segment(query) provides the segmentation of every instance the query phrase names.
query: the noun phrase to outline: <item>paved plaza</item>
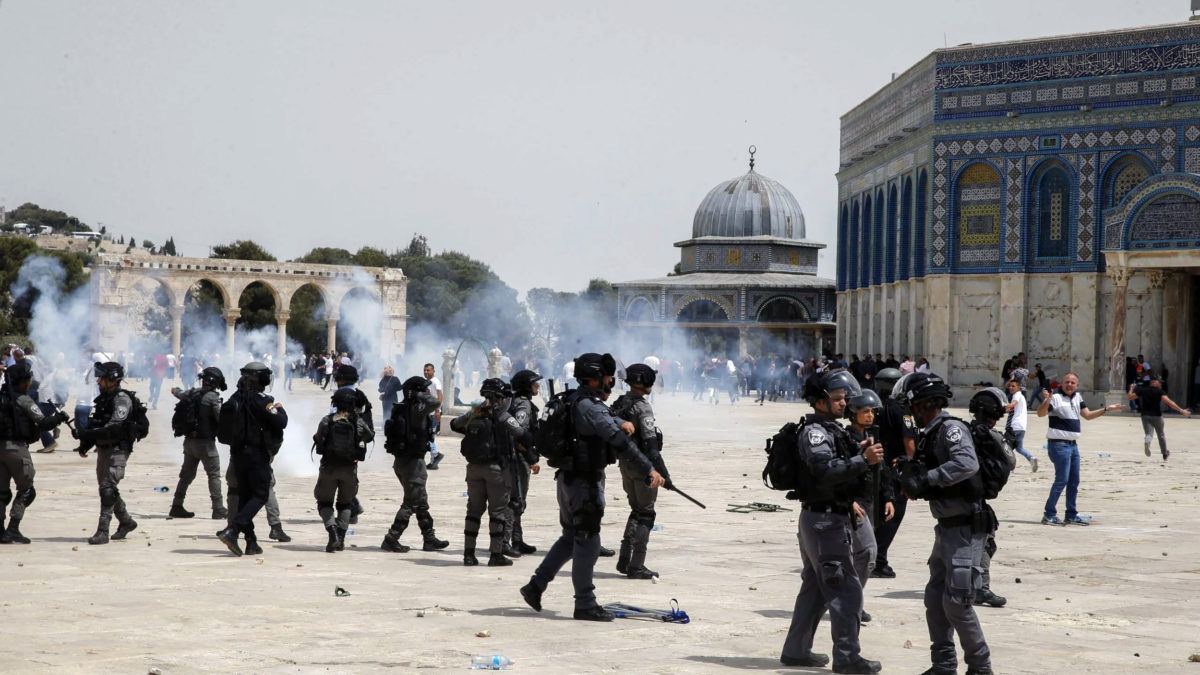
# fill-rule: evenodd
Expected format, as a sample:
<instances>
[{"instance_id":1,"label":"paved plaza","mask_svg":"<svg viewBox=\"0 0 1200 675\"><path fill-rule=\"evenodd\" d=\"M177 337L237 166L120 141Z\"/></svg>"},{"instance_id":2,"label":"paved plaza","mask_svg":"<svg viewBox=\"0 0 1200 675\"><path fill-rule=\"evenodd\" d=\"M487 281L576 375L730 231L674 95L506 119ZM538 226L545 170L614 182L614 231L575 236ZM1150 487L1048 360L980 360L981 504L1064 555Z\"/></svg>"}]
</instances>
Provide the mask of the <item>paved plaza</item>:
<instances>
[{"instance_id":1,"label":"paved plaza","mask_svg":"<svg viewBox=\"0 0 1200 675\"><path fill-rule=\"evenodd\" d=\"M1 671L12 672L358 672L468 669L472 654L502 654L516 661L514 673L782 671L778 659L799 583L800 557L795 538L797 512L729 514L729 503L769 502L798 508L762 485L763 439L807 408L796 403L706 405L679 394L655 402L668 464L677 483L710 507L702 511L676 495L662 492L647 564L663 574L659 583L627 580L602 558L595 574L598 599L664 609L674 597L693 620L687 626L625 619L601 625L574 621L568 569L550 586L540 615L525 606L518 592L558 532L551 474L533 478L525 538L540 549L508 568L462 567L463 461L452 438L440 439L448 458L429 478L430 503L439 534L452 542L444 552L421 552L415 524L401 541L419 546L407 554L383 553L378 546L399 504L400 489L380 442L360 471L363 514L343 553L328 554L312 496L315 472L306 455L316 417L295 420L277 486L286 531L295 539L286 545L263 539L264 555L235 558L215 539L202 475L188 493L194 520L166 520L172 494L155 493L155 486L175 487L181 453L169 430L170 405L151 413L155 429L133 454L121 490L140 526L127 541L89 547L98 509L93 456L85 460L68 451L36 456L38 497L21 528L35 543L0 547ZM978 608L998 673L1200 672L1189 656L1200 651L1200 527L1195 516L1200 502L1200 422L1169 416L1166 424L1173 453L1169 464L1143 455L1140 423L1135 416L1115 415L1084 423L1080 511L1093 517L1091 527L1043 527L1038 521L1054 472L1042 449L1046 421L1030 416L1029 447L1042 461L1042 471L1032 475L1023 460L995 507L1001 520L992 589L1010 600L1004 609ZM869 580L865 606L875 619L862 629L863 656L882 661L885 673L917 673L930 665L922 596L933 527L925 503L912 505L889 558L899 577ZM609 480L604 542L616 549L627 513L617 480ZM320 409L327 394L299 381L295 393L282 399L291 411ZM828 624L821 624L816 650L829 652ZM260 535L266 535L265 514L259 514ZM334 597L338 585L351 595Z\"/></svg>"}]
</instances>

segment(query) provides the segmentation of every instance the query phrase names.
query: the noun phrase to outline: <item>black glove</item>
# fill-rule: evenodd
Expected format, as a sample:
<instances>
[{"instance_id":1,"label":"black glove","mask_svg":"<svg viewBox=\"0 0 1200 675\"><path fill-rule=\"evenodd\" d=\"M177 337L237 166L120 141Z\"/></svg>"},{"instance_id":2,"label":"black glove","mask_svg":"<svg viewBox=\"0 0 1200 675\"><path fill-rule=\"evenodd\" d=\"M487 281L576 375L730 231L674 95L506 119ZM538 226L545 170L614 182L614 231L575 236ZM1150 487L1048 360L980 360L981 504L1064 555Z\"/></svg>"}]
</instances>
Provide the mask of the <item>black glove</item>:
<instances>
[{"instance_id":1,"label":"black glove","mask_svg":"<svg viewBox=\"0 0 1200 675\"><path fill-rule=\"evenodd\" d=\"M921 498L929 491L930 485L927 471L916 462L909 461L900 464L900 483L902 491L910 498Z\"/></svg>"},{"instance_id":2,"label":"black glove","mask_svg":"<svg viewBox=\"0 0 1200 675\"><path fill-rule=\"evenodd\" d=\"M70 428L71 435L73 439L78 440L80 439L78 431L76 428Z\"/></svg>"},{"instance_id":3,"label":"black glove","mask_svg":"<svg viewBox=\"0 0 1200 675\"><path fill-rule=\"evenodd\" d=\"M70 417L65 411L59 410L56 414L52 416L55 425L65 423L70 421Z\"/></svg>"}]
</instances>

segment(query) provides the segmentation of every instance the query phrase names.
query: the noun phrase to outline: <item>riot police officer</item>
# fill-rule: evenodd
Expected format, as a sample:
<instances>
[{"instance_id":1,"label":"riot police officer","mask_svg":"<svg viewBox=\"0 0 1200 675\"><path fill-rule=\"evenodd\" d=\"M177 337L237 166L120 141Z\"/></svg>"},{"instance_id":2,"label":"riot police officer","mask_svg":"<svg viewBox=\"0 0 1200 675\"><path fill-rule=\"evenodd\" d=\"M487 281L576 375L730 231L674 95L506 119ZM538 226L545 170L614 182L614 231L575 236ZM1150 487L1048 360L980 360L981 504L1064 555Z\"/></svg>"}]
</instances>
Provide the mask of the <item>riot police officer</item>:
<instances>
[{"instance_id":1,"label":"riot police officer","mask_svg":"<svg viewBox=\"0 0 1200 675\"><path fill-rule=\"evenodd\" d=\"M999 388L989 387L976 392L971 398L968 409L973 418L969 424L974 439L981 438L1002 447L1010 471L1016 467L1016 454L999 433L995 431L995 424L1007 413L1007 399ZM994 531L987 534L981 558L981 587L972 601L978 606L984 605L998 608L1006 605L1008 599L993 592L990 587L990 562L998 549Z\"/></svg>"},{"instance_id":2,"label":"riot police officer","mask_svg":"<svg viewBox=\"0 0 1200 675\"><path fill-rule=\"evenodd\" d=\"M531 474L536 475L540 470L539 457L531 438L536 429L538 409L531 399L539 394L541 376L532 370L520 370L512 376L510 383L514 394L510 400L508 412L519 427L529 433L529 443L523 444L519 441L513 443L512 461L507 466L509 496L508 519L506 523L504 551L506 555L535 553L537 549L524 540L521 519L526 507Z\"/></svg>"},{"instance_id":3,"label":"riot police officer","mask_svg":"<svg viewBox=\"0 0 1200 675\"><path fill-rule=\"evenodd\" d=\"M469 412L452 420L451 429L464 435L461 452L467 461L466 476L468 499L464 530L464 566L478 566L475 549L483 512L487 509L489 516L489 566L509 566L514 563L504 553L504 536L509 510L509 464L513 462L511 436L515 435L526 445L532 445L529 431L521 427L506 409L506 385L499 378L487 378L481 385L480 394L485 400Z\"/></svg>"},{"instance_id":4,"label":"riot police officer","mask_svg":"<svg viewBox=\"0 0 1200 675\"><path fill-rule=\"evenodd\" d=\"M585 353L574 360L574 375L581 386L569 395L571 422L576 440L572 445L570 459L556 473L557 493L562 533L549 550L528 584L519 589L523 598L536 611L540 611L542 594L564 564L571 559L575 602L574 618L578 620L611 621L615 616L598 605L594 594L593 573L600 546L599 532L604 509L604 468L614 462L618 454L628 458L637 474L648 478L650 488L662 487L664 479L629 436L634 430L630 422L619 423L604 403L611 393L616 367L613 357L607 354Z\"/></svg>"},{"instance_id":5,"label":"riot police officer","mask_svg":"<svg viewBox=\"0 0 1200 675\"><path fill-rule=\"evenodd\" d=\"M358 370L350 364L342 364L335 369L333 377L338 389L344 389L353 392L356 416L365 420L373 428L373 407L365 393L356 387L359 380ZM350 502L350 511L349 524L357 524L359 515L364 512L356 495ZM331 414L337 411L331 409Z\"/></svg>"},{"instance_id":6,"label":"riot police officer","mask_svg":"<svg viewBox=\"0 0 1200 675\"><path fill-rule=\"evenodd\" d=\"M86 427L75 434L81 443L77 451L83 457L95 446L97 457L97 476L101 507L97 531L87 540L90 545L108 544L110 523L114 513L118 519L118 528L111 538L120 541L139 526L129 513L118 489L118 484L123 478L134 440L129 423L134 411L134 402L129 393L119 387L125 375L123 367L117 362L95 363L93 371L100 393L94 400L94 406Z\"/></svg>"},{"instance_id":7,"label":"riot police officer","mask_svg":"<svg viewBox=\"0 0 1200 675\"><path fill-rule=\"evenodd\" d=\"M62 410L46 417L28 392L33 384L32 373L28 360L21 360L6 369L4 386L0 389L0 531L0 543L30 544L30 540L18 530L26 508L32 504L36 496L34 481L35 472L28 446L39 438L41 432L51 430L69 418ZM9 502L13 504L6 527L2 527ZM9 485L10 481L16 486L15 496Z\"/></svg>"},{"instance_id":8,"label":"riot police officer","mask_svg":"<svg viewBox=\"0 0 1200 675\"><path fill-rule=\"evenodd\" d=\"M852 528L852 556L856 573L864 589L876 564L877 546L874 533L874 525L894 516L894 509L891 480L886 476L886 463L881 461L871 467L861 478L860 496L853 505L855 527ZM848 399L846 411L850 423L847 432L856 445L869 441L868 445L878 442L880 435L877 415L882 412L883 404L876 392L869 389L863 389L860 395ZM868 623L872 617L864 609L860 614L861 622Z\"/></svg>"},{"instance_id":9,"label":"riot police officer","mask_svg":"<svg viewBox=\"0 0 1200 675\"><path fill-rule=\"evenodd\" d=\"M649 487L629 459L622 455L619 461L622 483L631 511L627 521L616 566L618 571L632 579L650 579L659 575L645 566L648 542L656 517L655 506L658 489ZM655 423L654 412L647 397L652 393L657 373L648 365L637 363L626 367L624 380L631 390L615 400L611 410L615 416L634 425L633 437L641 452L647 457L664 480L669 480L670 476L661 455L662 442L661 433Z\"/></svg>"},{"instance_id":10,"label":"riot police officer","mask_svg":"<svg viewBox=\"0 0 1200 675\"><path fill-rule=\"evenodd\" d=\"M942 379L935 374L913 373L906 378L903 386L904 404L909 408L917 425L923 429L914 460L901 463L901 487L909 497L929 500L931 514L937 519L933 550L929 559L930 577L925 589L924 601L931 644L932 667L925 673L932 675L955 673L957 666L954 637L957 632L970 675L987 675L991 674L990 652L972 603L981 583L979 568L985 540L989 532L994 530L994 517L981 499L974 480L980 469L970 429L966 424L944 412L953 394Z\"/></svg>"},{"instance_id":11,"label":"riot police officer","mask_svg":"<svg viewBox=\"0 0 1200 675\"><path fill-rule=\"evenodd\" d=\"M862 588L851 558L854 500L861 497L861 479L870 466L881 462L883 453L880 444L856 446L838 420L843 417L848 399L861 395L862 391L853 376L845 370L812 374L804 384L804 397L815 410L804 421L799 431L798 446L804 485L798 535L803 563L801 587L797 597L789 630L780 659L785 666L822 667L830 660L827 656L811 652L819 620L828 606L833 640L833 673L876 673L881 669L880 662L864 659L860 654L859 631L863 599Z\"/></svg>"},{"instance_id":12,"label":"riot police officer","mask_svg":"<svg viewBox=\"0 0 1200 675\"><path fill-rule=\"evenodd\" d=\"M218 368L209 366L200 373L201 386L184 391L175 386L169 391L181 401L187 400L192 407L195 416L193 429L175 429L176 433L184 433L183 447L184 459L169 515L173 518L192 518L196 514L185 509L184 504L188 488L196 476L198 465L203 465L207 476L212 510L212 520L222 520L228 517L221 492L220 458L216 445L216 435L222 401L219 391L225 391L227 387L224 375Z\"/></svg>"},{"instance_id":13,"label":"riot police officer","mask_svg":"<svg viewBox=\"0 0 1200 675\"><path fill-rule=\"evenodd\" d=\"M888 552L906 512L907 499L899 489L898 476L893 468L900 457L911 457L915 451L917 432L916 424L892 394L897 383L903 376L897 368L886 368L877 373L875 378L878 392L883 402L883 410L876 420L884 450L884 461L880 476L882 480L890 481L895 516L874 522L877 549L876 560L871 576L883 578L893 578L897 575L888 562Z\"/></svg>"},{"instance_id":14,"label":"riot police officer","mask_svg":"<svg viewBox=\"0 0 1200 675\"><path fill-rule=\"evenodd\" d=\"M238 412L222 414L221 425L240 428L240 436L230 445L230 460L238 485L238 511L227 526L216 535L235 556L242 556L243 552L238 543L239 534L245 534L246 554L255 555L263 553L257 542L253 519L269 500L273 473L271 465L282 444L283 434L288 422L287 412L264 391L271 382L271 368L260 362L249 362L241 370L236 392L230 397ZM235 413L240 419L225 419Z\"/></svg>"},{"instance_id":15,"label":"riot police officer","mask_svg":"<svg viewBox=\"0 0 1200 675\"><path fill-rule=\"evenodd\" d=\"M319 514L329 536L326 552L344 550L344 540L352 514L351 505L358 493L357 463L365 458L365 446L374 440L374 427L359 414L359 401L352 389L339 387L330 398L334 411L322 417L313 438L315 452L321 456L318 478L314 491Z\"/></svg>"},{"instance_id":16,"label":"riot police officer","mask_svg":"<svg viewBox=\"0 0 1200 675\"><path fill-rule=\"evenodd\" d=\"M427 474L424 456L429 450L431 414L439 405L438 397L429 391L430 381L420 376L412 376L402 384L403 400L393 407L391 417L385 430L387 451L395 456L393 469L403 488L403 501L381 545L384 551L406 553L410 548L398 542L414 514L423 536L423 550L430 551L446 548L450 542L437 538L433 519L430 513L426 488Z\"/></svg>"}]
</instances>

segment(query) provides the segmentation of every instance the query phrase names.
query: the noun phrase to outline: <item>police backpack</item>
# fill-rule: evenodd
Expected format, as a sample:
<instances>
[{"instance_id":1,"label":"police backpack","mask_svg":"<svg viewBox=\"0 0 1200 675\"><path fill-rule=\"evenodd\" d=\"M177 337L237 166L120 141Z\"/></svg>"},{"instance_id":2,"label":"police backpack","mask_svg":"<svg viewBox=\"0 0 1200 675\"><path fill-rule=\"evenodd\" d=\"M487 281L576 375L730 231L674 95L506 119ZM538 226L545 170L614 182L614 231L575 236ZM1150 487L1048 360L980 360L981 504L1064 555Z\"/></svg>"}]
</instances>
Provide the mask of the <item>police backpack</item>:
<instances>
[{"instance_id":1,"label":"police backpack","mask_svg":"<svg viewBox=\"0 0 1200 675\"><path fill-rule=\"evenodd\" d=\"M357 419L354 414L338 416L332 415L327 416L328 424L324 426L323 438L319 428L318 435L314 439L314 449L326 459L336 464L352 464L365 458L365 447L361 447L358 436Z\"/></svg>"},{"instance_id":2,"label":"police backpack","mask_svg":"<svg viewBox=\"0 0 1200 675\"><path fill-rule=\"evenodd\" d=\"M804 425L794 422L788 422L782 426L776 434L766 440L767 461L762 473L763 484L770 489L788 492L787 498L803 500L807 497L811 484L807 467L800 456L799 445L799 435Z\"/></svg>"},{"instance_id":3,"label":"police backpack","mask_svg":"<svg viewBox=\"0 0 1200 675\"><path fill-rule=\"evenodd\" d=\"M131 441L141 441L148 435L150 427L148 416L148 410L145 404L131 390L121 389L130 399L132 404L130 414L126 422L129 431L132 437Z\"/></svg>"},{"instance_id":4,"label":"police backpack","mask_svg":"<svg viewBox=\"0 0 1200 675\"><path fill-rule=\"evenodd\" d=\"M387 453L399 456L404 454L407 447L408 433L408 416L409 407L404 401L393 405L390 417L384 423L385 449Z\"/></svg>"},{"instance_id":5,"label":"police backpack","mask_svg":"<svg viewBox=\"0 0 1200 675\"><path fill-rule=\"evenodd\" d=\"M982 488L982 498L986 500L995 499L1006 484L1016 463L1013 451L1004 441L1002 436L992 429L976 423L970 425L979 465L979 475Z\"/></svg>"},{"instance_id":6,"label":"police backpack","mask_svg":"<svg viewBox=\"0 0 1200 675\"><path fill-rule=\"evenodd\" d=\"M39 431L29 418L18 409L16 397L7 388L0 391L0 440L33 443L40 437Z\"/></svg>"},{"instance_id":7,"label":"police backpack","mask_svg":"<svg viewBox=\"0 0 1200 675\"><path fill-rule=\"evenodd\" d=\"M576 440L572 418L573 398L574 391L566 390L551 396L540 416L534 437L536 450L545 459L550 467L558 469L569 469L573 456Z\"/></svg>"},{"instance_id":8,"label":"police backpack","mask_svg":"<svg viewBox=\"0 0 1200 675\"><path fill-rule=\"evenodd\" d=\"M495 434L495 422L490 414L481 414L466 422L464 436L461 442L460 451L464 458L470 463L486 464L496 461L498 456Z\"/></svg>"},{"instance_id":9,"label":"police backpack","mask_svg":"<svg viewBox=\"0 0 1200 675\"><path fill-rule=\"evenodd\" d=\"M199 410L204 391L200 389L193 389L183 394L176 403L172 417L171 424L174 436L179 437L192 437L199 429Z\"/></svg>"},{"instance_id":10,"label":"police backpack","mask_svg":"<svg viewBox=\"0 0 1200 675\"><path fill-rule=\"evenodd\" d=\"M245 417L245 408L239 391L223 403L220 410L217 432L217 438L220 443L231 446L242 446L247 438L247 421Z\"/></svg>"}]
</instances>

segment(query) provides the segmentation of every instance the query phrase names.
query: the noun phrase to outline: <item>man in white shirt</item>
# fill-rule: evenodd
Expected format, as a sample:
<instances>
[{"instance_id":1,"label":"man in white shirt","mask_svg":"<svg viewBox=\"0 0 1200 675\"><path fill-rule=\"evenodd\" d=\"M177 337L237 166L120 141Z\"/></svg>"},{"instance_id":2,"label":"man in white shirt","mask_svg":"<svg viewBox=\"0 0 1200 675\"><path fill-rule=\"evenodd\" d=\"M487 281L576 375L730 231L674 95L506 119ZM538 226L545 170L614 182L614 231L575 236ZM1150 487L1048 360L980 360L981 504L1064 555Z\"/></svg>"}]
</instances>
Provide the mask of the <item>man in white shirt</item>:
<instances>
[{"instance_id":1,"label":"man in white shirt","mask_svg":"<svg viewBox=\"0 0 1200 675\"><path fill-rule=\"evenodd\" d=\"M1010 396L1010 401L1006 407L1008 414L1006 425L1006 435L1010 436L1014 449L1029 461L1032 472L1037 472L1038 468L1037 459L1022 446L1027 427L1028 408L1022 391L1020 383L1016 378L1009 380L1006 386Z\"/></svg>"},{"instance_id":2,"label":"man in white shirt","mask_svg":"<svg viewBox=\"0 0 1200 675\"><path fill-rule=\"evenodd\" d=\"M1060 389L1042 402L1037 411L1038 418L1049 415L1048 444L1048 453L1055 469L1055 477L1044 510L1041 524L1064 525L1070 524L1087 526L1089 522L1077 515L1076 500L1080 478L1080 457L1077 440L1081 434L1081 420L1093 420L1111 410L1119 410L1124 406L1115 404L1094 411L1089 410L1078 391L1078 379L1076 374L1067 372L1060 385ZM1066 488L1066 504L1065 519L1060 520L1057 515L1057 501Z\"/></svg>"},{"instance_id":3,"label":"man in white shirt","mask_svg":"<svg viewBox=\"0 0 1200 675\"><path fill-rule=\"evenodd\" d=\"M437 396L439 406L430 416L430 430L431 436L429 445L430 449L430 462L425 467L429 470L437 470L440 462L445 455L437 450L436 439L440 429L441 405L443 398L442 384L435 374L435 366L431 363L425 363L423 375L430 383L429 392Z\"/></svg>"}]
</instances>

